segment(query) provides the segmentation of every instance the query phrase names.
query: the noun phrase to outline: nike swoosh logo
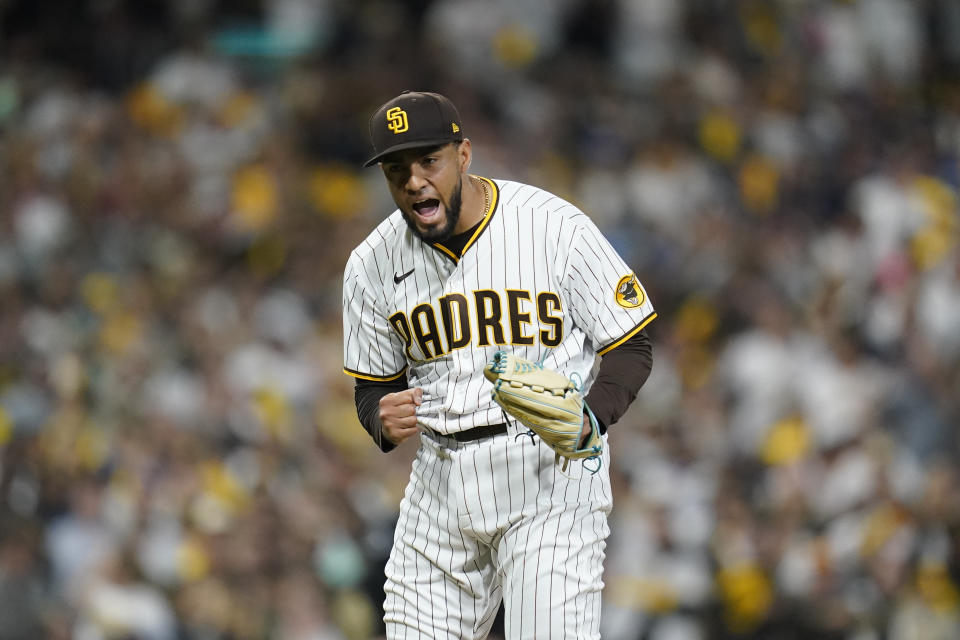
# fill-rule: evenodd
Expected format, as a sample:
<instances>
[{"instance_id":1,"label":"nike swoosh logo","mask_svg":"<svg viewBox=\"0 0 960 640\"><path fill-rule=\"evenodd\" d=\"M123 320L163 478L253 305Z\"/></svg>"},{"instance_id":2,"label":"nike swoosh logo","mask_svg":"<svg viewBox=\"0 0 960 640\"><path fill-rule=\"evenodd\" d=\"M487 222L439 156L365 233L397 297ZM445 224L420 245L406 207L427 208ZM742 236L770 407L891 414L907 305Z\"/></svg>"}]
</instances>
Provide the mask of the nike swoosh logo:
<instances>
[{"instance_id":1,"label":"nike swoosh logo","mask_svg":"<svg viewBox=\"0 0 960 640\"><path fill-rule=\"evenodd\" d=\"M394 281L397 285L413 273L415 269L411 269L411 270L401 275L394 274Z\"/></svg>"}]
</instances>

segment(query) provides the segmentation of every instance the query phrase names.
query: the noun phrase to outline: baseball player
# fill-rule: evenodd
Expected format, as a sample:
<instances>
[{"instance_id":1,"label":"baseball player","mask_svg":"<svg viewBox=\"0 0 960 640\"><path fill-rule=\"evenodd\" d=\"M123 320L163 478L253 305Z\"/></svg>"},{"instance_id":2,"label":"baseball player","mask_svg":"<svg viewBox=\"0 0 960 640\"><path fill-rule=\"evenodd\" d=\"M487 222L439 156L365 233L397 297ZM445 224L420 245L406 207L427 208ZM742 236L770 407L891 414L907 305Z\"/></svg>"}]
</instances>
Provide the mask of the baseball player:
<instances>
[{"instance_id":1,"label":"baseball player","mask_svg":"<svg viewBox=\"0 0 960 640\"><path fill-rule=\"evenodd\" d=\"M507 638L598 638L604 552L611 498L605 430L624 413L651 371L653 353L644 328L656 315L641 283L585 214L570 203L535 186L471 175L472 148L454 104L438 93L404 92L378 108L368 123L374 154L365 166L379 164L397 208L350 255L344 273L344 370L356 379L356 402L359 419L383 452L416 435L419 446L402 503L386 575L384 618L388 638L485 638L502 603ZM582 456L561 465L555 450L492 399L491 363L505 353L530 360L527 369L549 369L572 381L586 401L575 421Z\"/></svg>"}]
</instances>

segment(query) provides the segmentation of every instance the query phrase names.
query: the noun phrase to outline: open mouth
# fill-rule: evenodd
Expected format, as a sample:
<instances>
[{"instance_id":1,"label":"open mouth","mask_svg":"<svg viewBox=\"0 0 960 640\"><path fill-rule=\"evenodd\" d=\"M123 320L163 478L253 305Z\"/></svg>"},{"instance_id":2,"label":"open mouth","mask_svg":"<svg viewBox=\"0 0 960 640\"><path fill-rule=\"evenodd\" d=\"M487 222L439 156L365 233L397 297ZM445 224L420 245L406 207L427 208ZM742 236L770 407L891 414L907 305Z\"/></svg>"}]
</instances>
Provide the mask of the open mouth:
<instances>
[{"instance_id":1,"label":"open mouth","mask_svg":"<svg viewBox=\"0 0 960 640\"><path fill-rule=\"evenodd\" d=\"M439 211L440 205L439 200L430 198L414 203L412 207L419 217L423 219L429 219L434 217Z\"/></svg>"}]
</instances>

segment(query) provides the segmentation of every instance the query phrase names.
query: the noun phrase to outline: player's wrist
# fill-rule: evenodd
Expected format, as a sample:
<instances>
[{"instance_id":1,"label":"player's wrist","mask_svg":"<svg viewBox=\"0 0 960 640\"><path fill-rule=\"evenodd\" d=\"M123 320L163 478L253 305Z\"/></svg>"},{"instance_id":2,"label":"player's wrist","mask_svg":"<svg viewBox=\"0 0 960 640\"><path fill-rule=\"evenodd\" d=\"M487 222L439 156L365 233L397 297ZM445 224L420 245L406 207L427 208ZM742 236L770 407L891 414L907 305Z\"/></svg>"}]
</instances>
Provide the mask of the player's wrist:
<instances>
[{"instance_id":1,"label":"player's wrist","mask_svg":"<svg viewBox=\"0 0 960 640\"><path fill-rule=\"evenodd\" d=\"M588 404L584 401L583 406L583 427L580 440L577 447L581 450L586 449L590 443L596 440L601 436L603 432L600 427L600 423L595 414Z\"/></svg>"},{"instance_id":2,"label":"player's wrist","mask_svg":"<svg viewBox=\"0 0 960 640\"><path fill-rule=\"evenodd\" d=\"M584 448L592 435L593 427L589 416L585 408L583 415L583 426L581 439L578 443L578 448Z\"/></svg>"}]
</instances>

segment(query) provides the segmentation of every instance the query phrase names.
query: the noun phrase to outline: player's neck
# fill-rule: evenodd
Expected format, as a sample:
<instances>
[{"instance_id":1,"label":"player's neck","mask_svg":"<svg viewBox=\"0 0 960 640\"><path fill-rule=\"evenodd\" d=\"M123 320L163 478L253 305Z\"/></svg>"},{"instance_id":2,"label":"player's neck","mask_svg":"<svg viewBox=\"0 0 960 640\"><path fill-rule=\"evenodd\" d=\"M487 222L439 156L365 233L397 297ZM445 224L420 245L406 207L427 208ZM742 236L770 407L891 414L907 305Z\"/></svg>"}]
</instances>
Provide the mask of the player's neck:
<instances>
[{"instance_id":1,"label":"player's neck","mask_svg":"<svg viewBox=\"0 0 960 640\"><path fill-rule=\"evenodd\" d=\"M468 180L464 182L462 194L463 201L461 216L453 234L461 233L476 226L486 215L489 209L492 196L491 189L485 181L475 176L468 174Z\"/></svg>"}]
</instances>

